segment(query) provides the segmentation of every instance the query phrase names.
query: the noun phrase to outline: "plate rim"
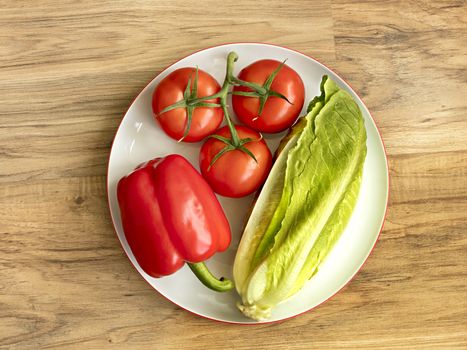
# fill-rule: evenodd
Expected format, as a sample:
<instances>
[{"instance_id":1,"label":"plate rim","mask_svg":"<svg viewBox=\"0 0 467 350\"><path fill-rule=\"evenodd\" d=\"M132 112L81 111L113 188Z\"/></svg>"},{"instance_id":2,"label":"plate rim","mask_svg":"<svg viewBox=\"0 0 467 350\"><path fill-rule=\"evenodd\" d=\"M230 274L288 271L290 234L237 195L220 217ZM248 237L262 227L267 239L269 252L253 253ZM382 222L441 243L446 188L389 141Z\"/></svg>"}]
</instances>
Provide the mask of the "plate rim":
<instances>
[{"instance_id":1,"label":"plate rim","mask_svg":"<svg viewBox=\"0 0 467 350\"><path fill-rule=\"evenodd\" d=\"M317 308L331 299L345 288L356 276L362 269L375 248L382 232L386 221L389 203L390 191L390 176L387 149L375 119L359 94L342 76L322 62L315 58L298 50L290 48L286 46L267 42L241 41L239 42L226 42L209 46L193 51L174 61L161 70L146 83L140 91L133 99L127 108L121 119L113 138L110 148L107 165L106 182L107 205L110 213L114 233L122 249L138 275L160 295L167 300L182 309L194 315L213 321L225 324L236 325L252 325L250 326L269 324L282 322L297 317ZM188 309L172 300L163 294L155 287L144 278L128 255L118 235L111 207L109 189L109 181L110 161L116 139L124 120L132 106L149 84L159 76L179 62L197 53L216 48L231 45L264 45L288 50L312 60L321 65L337 76L353 91L367 111L379 136L382 146L386 167L387 188L384 214L381 221L379 231L372 246L364 260L359 267L348 279L345 283L332 294L319 303L302 312L277 320L254 322L243 322L223 320L198 313L192 310Z\"/></svg>"}]
</instances>

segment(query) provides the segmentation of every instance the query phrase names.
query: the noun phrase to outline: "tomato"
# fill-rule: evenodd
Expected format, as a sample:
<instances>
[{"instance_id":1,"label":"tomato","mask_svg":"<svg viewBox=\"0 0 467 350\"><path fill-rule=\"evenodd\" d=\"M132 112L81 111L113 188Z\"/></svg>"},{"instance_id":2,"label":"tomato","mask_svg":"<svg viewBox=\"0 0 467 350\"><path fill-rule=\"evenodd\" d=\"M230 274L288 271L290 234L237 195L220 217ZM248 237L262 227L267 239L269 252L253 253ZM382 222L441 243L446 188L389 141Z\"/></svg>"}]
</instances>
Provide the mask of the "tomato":
<instances>
[{"instance_id":1,"label":"tomato","mask_svg":"<svg viewBox=\"0 0 467 350\"><path fill-rule=\"evenodd\" d=\"M272 90L285 96L291 103L279 97L273 96L269 96L266 101L262 113L258 116L260 105L260 101L258 97L250 97L235 95L232 96L233 108L240 121L255 130L268 133L276 133L284 130L288 128L292 125L299 115L303 106L305 92L304 85L299 75L291 68L284 64L275 77L270 88ZM261 85L265 83L268 77L277 69L281 62L273 60L259 60L244 68L240 73L238 78L244 81L251 82ZM251 89L243 86L236 86L233 91L252 91Z\"/></svg>"},{"instance_id":2,"label":"tomato","mask_svg":"<svg viewBox=\"0 0 467 350\"><path fill-rule=\"evenodd\" d=\"M153 115L167 135L174 139L178 140L182 139L186 129L188 120L187 109L183 107L173 109L164 113L160 114L165 108L178 102L184 99L184 92L188 84L189 79L191 79L191 89L193 89L196 72L196 69L188 67L175 70L163 79L158 85L153 93L152 102ZM216 107L194 107L191 124L188 134L182 141L189 142L198 142L214 132L220 125L223 119L223 115L222 108ZM198 69L197 97L205 97L216 93L221 89L218 83L210 74ZM218 103L218 100L207 100L202 102L214 103Z\"/></svg>"},{"instance_id":3,"label":"tomato","mask_svg":"<svg viewBox=\"0 0 467 350\"><path fill-rule=\"evenodd\" d=\"M215 138L209 138L203 145L200 151L200 156L199 160L201 173L214 191L221 195L229 197L242 197L252 193L258 189L264 182L268 175L272 165L272 155L266 143L259 133L244 126L235 126L240 139L250 138L255 140L242 145L255 156L257 162L249 155L240 149L236 149L226 152L221 156L209 167L214 158L227 144ZM228 127L223 127L214 133L224 138L230 138L231 134Z\"/></svg>"}]
</instances>

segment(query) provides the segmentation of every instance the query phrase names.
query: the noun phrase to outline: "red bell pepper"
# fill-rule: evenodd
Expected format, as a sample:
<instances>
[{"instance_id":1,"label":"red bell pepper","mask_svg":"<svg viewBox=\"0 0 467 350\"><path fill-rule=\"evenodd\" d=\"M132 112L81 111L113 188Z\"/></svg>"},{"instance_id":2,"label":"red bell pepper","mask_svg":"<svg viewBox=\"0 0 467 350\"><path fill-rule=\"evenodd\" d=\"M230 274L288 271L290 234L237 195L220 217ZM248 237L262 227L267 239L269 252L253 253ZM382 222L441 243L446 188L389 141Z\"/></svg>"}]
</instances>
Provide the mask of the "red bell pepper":
<instances>
[{"instance_id":1,"label":"red bell pepper","mask_svg":"<svg viewBox=\"0 0 467 350\"><path fill-rule=\"evenodd\" d=\"M154 277L160 277L174 273L186 262L203 284L216 291L226 291L233 288L233 283L226 279L216 279L207 269L203 262L217 252L226 250L232 240L229 224L221 206L210 187L198 172L186 159L179 155L170 155L163 158L153 159L139 166L131 173L120 180L117 189L117 194L125 236L132 251L141 268L148 274Z\"/></svg>"}]
</instances>

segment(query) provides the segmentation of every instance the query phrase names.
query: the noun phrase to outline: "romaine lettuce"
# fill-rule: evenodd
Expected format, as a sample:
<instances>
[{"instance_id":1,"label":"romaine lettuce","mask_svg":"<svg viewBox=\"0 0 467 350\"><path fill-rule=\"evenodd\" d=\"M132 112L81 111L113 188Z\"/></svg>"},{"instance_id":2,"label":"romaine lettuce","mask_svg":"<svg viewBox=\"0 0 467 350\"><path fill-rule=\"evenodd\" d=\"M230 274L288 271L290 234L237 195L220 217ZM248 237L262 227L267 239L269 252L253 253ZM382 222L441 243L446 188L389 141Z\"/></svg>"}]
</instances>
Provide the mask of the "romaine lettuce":
<instances>
[{"instance_id":1,"label":"romaine lettuce","mask_svg":"<svg viewBox=\"0 0 467 350\"><path fill-rule=\"evenodd\" d=\"M364 162L366 155L366 132L361 112L352 97L325 75L321 84L321 95L314 98L310 103L306 117L300 119L279 147L276 161L266 182L258 197L244 231L234 263L234 277L237 290L243 302L238 305L241 311L249 317L259 320L268 318L273 307L296 293L317 270L347 225L358 198Z\"/></svg>"}]
</instances>

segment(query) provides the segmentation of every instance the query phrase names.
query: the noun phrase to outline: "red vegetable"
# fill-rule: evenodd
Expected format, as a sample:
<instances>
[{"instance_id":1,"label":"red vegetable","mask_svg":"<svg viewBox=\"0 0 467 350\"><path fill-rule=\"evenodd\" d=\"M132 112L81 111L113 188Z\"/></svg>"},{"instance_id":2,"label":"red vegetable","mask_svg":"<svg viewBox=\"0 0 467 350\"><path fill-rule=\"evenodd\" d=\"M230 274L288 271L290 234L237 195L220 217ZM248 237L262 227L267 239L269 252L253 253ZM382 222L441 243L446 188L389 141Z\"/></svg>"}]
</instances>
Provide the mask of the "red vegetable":
<instances>
[{"instance_id":1,"label":"red vegetable","mask_svg":"<svg viewBox=\"0 0 467 350\"><path fill-rule=\"evenodd\" d=\"M272 155L266 143L259 133L244 126L234 126L240 140L244 140L243 146L254 158L244 151L232 147L225 141L231 139L231 132L227 126L220 129L208 139L203 145L200 151L200 169L203 176L215 192L228 197L242 197L252 193L258 189L265 181L272 165Z\"/></svg>"},{"instance_id":2,"label":"red vegetable","mask_svg":"<svg viewBox=\"0 0 467 350\"><path fill-rule=\"evenodd\" d=\"M170 155L166 157L154 159L137 167L133 172L119 181L117 191L123 227L127 241L138 263L146 273L154 277L169 275L181 268L186 261L202 283L214 290L225 291L233 287L232 282L224 279L218 280L210 274L203 262L217 252L226 250L230 243L231 237L229 224L220 204L210 187L202 177L186 159L178 155Z\"/></svg>"},{"instance_id":3,"label":"red vegetable","mask_svg":"<svg viewBox=\"0 0 467 350\"><path fill-rule=\"evenodd\" d=\"M187 142L196 142L200 141L213 132L220 126L223 118L223 112L218 103L218 99L199 100L200 98L212 95L218 92L220 89L218 82L209 74L199 69L187 67L178 69L174 71L164 78L158 85L153 93L152 106L154 117L159 123L166 134L174 139Z\"/></svg>"},{"instance_id":4,"label":"red vegetable","mask_svg":"<svg viewBox=\"0 0 467 350\"><path fill-rule=\"evenodd\" d=\"M299 115L303 106L305 92L303 83L299 75L290 67L278 61L272 60L259 60L244 68L239 74L238 79L245 82L259 84L263 89L252 89L246 84L235 86L232 98L232 102L233 108L240 121L255 130L267 133L274 133L282 131L288 128L292 125Z\"/></svg>"}]
</instances>

